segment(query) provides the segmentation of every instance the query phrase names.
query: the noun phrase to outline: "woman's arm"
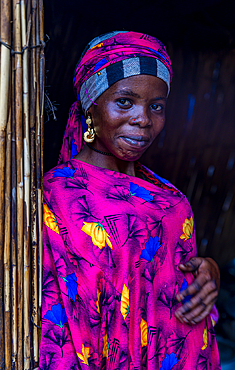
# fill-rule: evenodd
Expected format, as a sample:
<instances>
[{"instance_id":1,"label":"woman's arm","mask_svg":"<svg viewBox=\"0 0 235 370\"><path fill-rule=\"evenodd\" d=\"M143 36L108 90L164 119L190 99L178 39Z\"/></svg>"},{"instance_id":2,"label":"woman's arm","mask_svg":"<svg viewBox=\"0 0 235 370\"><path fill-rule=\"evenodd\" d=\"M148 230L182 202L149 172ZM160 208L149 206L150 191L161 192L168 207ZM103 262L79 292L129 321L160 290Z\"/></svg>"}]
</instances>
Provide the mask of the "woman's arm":
<instances>
[{"instance_id":1,"label":"woman's arm","mask_svg":"<svg viewBox=\"0 0 235 370\"><path fill-rule=\"evenodd\" d=\"M175 314L179 321L183 323L194 324L198 323L206 317L211 311L218 296L219 289L220 283L220 273L219 268L216 262L212 258L192 257L188 262L184 264L180 264L179 267L182 272L193 272L195 279L193 283L186 289L177 295L177 299L180 303L186 296L191 295L193 296L190 301L185 303L177 310Z\"/></svg>"}]
</instances>

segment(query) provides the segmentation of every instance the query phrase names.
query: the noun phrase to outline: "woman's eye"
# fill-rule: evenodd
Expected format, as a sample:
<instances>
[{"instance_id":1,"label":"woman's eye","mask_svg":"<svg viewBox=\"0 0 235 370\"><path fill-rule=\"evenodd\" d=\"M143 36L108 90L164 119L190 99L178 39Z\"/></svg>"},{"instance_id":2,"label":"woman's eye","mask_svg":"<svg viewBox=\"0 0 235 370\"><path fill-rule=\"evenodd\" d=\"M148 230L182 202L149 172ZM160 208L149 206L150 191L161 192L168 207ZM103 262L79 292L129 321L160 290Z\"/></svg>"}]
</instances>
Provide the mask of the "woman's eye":
<instances>
[{"instance_id":1,"label":"woman's eye","mask_svg":"<svg viewBox=\"0 0 235 370\"><path fill-rule=\"evenodd\" d=\"M132 104L131 103L128 99L122 98L124 99L118 99L118 103L122 106L124 107L128 107Z\"/></svg>"},{"instance_id":2,"label":"woman's eye","mask_svg":"<svg viewBox=\"0 0 235 370\"><path fill-rule=\"evenodd\" d=\"M152 104L151 107L153 110L157 111L161 111L165 108L161 105L159 104Z\"/></svg>"}]
</instances>

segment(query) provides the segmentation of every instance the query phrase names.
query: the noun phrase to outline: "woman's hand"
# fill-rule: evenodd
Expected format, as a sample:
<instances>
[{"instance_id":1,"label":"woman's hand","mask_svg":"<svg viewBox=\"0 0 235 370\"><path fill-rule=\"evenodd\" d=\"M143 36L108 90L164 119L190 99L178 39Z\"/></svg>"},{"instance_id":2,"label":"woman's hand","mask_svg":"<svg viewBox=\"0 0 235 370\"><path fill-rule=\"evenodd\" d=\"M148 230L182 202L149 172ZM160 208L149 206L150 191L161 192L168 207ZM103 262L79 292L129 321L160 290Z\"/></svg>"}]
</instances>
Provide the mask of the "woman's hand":
<instances>
[{"instance_id":1,"label":"woman's hand","mask_svg":"<svg viewBox=\"0 0 235 370\"><path fill-rule=\"evenodd\" d=\"M189 301L183 304L175 313L178 320L183 323L191 324L195 324L199 322L205 318L210 312L218 296L219 289L220 283L220 273L219 268L217 264L213 259L209 258L194 257L189 260L186 264L180 264L179 267L182 272L191 272L195 275L195 279L192 284L188 286L185 290L177 294L177 299L179 302L183 301L186 296L191 295L192 297Z\"/></svg>"}]
</instances>

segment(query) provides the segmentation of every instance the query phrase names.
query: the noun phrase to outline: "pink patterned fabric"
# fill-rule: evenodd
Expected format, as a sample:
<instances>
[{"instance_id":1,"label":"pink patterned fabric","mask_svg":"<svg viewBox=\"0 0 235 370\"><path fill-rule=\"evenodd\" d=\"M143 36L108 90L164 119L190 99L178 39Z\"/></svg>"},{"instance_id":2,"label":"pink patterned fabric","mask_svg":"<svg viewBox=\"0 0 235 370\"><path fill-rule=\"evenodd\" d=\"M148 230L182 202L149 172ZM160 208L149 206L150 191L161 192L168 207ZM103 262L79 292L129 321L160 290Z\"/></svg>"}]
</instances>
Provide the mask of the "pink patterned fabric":
<instances>
[{"instance_id":1,"label":"pink patterned fabric","mask_svg":"<svg viewBox=\"0 0 235 370\"><path fill-rule=\"evenodd\" d=\"M82 132L82 119L84 120L80 99L79 97L80 89L83 83L96 73L109 66L126 59L137 57L150 57L159 60L168 70L170 74L170 80L172 80L172 68L171 61L167 53L165 46L156 38L142 33L133 32L117 33L112 37L103 40L93 47L86 51L78 63L75 71L73 84L75 93L77 100L70 109L68 121L63 140L63 145L59 157L58 164L68 161L75 155L79 153L83 145Z\"/></svg>"},{"instance_id":2,"label":"pink patterned fabric","mask_svg":"<svg viewBox=\"0 0 235 370\"><path fill-rule=\"evenodd\" d=\"M220 370L219 356L212 321L210 316L194 327L178 322L174 314L179 304L175 298L178 291L187 287L194 279L191 273L183 274L178 268L179 262L185 262L197 254L192 212L186 197L171 185L139 164L139 170L142 174L142 179L90 165L77 160L72 160L54 168L44 176L44 242L42 331L39 369L61 370L90 369L125 370L129 369L168 370Z\"/></svg>"},{"instance_id":3,"label":"pink patterned fabric","mask_svg":"<svg viewBox=\"0 0 235 370\"><path fill-rule=\"evenodd\" d=\"M133 32L118 33L114 36L104 40L92 48L87 51L77 65L74 77L74 86L75 92L78 97L81 86L89 77L110 65L119 62L119 61L133 57L144 56L148 56L160 60L168 69L170 73L171 79L173 74L172 70L171 61L167 53L165 46L156 38L143 33Z\"/></svg>"}]
</instances>

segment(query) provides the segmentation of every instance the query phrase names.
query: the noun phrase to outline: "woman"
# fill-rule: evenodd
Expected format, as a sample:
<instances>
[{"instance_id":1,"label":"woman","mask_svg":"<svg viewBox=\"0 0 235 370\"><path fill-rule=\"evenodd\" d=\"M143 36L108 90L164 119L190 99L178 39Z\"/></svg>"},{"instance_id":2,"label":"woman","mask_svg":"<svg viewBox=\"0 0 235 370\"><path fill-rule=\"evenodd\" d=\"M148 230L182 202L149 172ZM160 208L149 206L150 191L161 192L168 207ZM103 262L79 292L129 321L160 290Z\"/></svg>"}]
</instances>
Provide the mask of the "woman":
<instances>
[{"instance_id":1,"label":"woman","mask_svg":"<svg viewBox=\"0 0 235 370\"><path fill-rule=\"evenodd\" d=\"M135 32L113 32L94 39L85 50L75 70L74 84L77 100L71 109L58 165L44 176L44 265L42 331L40 362L40 369L174 369L220 369L218 352L213 327L214 314L208 315L219 291L214 281L218 274L217 266L212 260L196 258L196 244L192 211L185 197L175 187L140 164L138 160L163 128L165 121L165 108L172 77L171 62L164 46L155 38ZM82 125L86 123L85 146L82 139ZM195 281L191 270L197 275Z\"/></svg>"}]
</instances>

